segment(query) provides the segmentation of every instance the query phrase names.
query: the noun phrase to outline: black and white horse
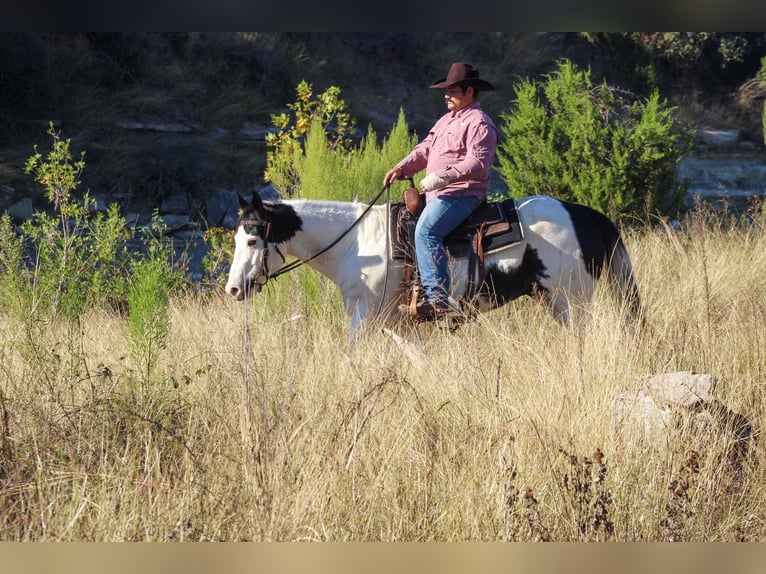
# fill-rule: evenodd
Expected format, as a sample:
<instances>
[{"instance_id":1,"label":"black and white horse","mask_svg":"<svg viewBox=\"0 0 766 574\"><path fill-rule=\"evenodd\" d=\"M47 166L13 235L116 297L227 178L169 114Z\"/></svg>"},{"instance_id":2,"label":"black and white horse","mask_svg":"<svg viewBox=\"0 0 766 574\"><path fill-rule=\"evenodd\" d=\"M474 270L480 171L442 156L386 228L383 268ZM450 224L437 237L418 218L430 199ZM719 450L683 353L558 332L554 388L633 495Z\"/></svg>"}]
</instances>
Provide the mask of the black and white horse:
<instances>
[{"instance_id":1,"label":"black and white horse","mask_svg":"<svg viewBox=\"0 0 766 574\"><path fill-rule=\"evenodd\" d=\"M226 287L228 293L240 301L257 290L270 279L302 263L306 263L335 283L341 290L345 309L350 316L352 340L368 318L376 317L393 318L400 315L398 308L402 294L403 263L391 259L388 237L389 226L387 206L324 200L287 199L278 201L263 201L257 193L249 203L240 198L241 209L235 237L235 249ZM608 218L593 209L546 196L531 196L516 200L518 218L524 234L521 241L485 255L485 279L492 290L491 309L525 295L540 295L558 319L568 324L591 299L599 279L608 279L620 303L634 316L639 314L639 297L630 259L617 228ZM467 258L449 260L453 301L458 301L465 290L468 274Z\"/></svg>"}]
</instances>

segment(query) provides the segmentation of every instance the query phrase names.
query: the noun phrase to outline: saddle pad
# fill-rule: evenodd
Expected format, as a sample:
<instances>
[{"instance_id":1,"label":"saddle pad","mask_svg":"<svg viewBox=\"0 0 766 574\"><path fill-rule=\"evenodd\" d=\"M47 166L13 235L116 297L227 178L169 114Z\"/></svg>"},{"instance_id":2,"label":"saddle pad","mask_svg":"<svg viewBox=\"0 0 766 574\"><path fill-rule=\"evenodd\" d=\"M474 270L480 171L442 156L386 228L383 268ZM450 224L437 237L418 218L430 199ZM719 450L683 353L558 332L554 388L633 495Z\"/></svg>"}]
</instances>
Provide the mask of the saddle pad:
<instances>
[{"instance_id":1,"label":"saddle pad","mask_svg":"<svg viewBox=\"0 0 766 574\"><path fill-rule=\"evenodd\" d=\"M453 258L467 258L471 251L471 239L480 225L486 222L483 246L485 254L489 253L519 242L523 239L523 232L519 222L514 199L507 199L500 202L482 203L471 215L445 238L445 247L449 256ZM404 203L391 203L389 226L390 257L395 260L403 260L407 251L406 239L410 234L405 230L399 229L399 222L404 226L415 226L417 220L407 211Z\"/></svg>"}]
</instances>

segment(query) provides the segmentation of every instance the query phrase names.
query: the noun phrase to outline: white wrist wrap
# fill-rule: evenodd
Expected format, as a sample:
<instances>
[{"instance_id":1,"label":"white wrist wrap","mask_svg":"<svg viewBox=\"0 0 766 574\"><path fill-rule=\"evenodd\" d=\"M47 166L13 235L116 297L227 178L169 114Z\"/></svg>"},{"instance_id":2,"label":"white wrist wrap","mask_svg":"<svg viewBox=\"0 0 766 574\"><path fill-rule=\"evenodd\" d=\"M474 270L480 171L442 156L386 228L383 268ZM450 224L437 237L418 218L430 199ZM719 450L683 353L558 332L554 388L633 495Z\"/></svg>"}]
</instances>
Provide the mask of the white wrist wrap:
<instances>
[{"instance_id":1,"label":"white wrist wrap","mask_svg":"<svg viewBox=\"0 0 766 574\"><path fill-rule=\"evenodd\" d=\"M423 191L427 192L435 190L440 188L447 184L450 180L447 178L442 178L438 176L434 173L430 173L424 178L420 181L419 185Z\"/></svg>"}]
</instances>

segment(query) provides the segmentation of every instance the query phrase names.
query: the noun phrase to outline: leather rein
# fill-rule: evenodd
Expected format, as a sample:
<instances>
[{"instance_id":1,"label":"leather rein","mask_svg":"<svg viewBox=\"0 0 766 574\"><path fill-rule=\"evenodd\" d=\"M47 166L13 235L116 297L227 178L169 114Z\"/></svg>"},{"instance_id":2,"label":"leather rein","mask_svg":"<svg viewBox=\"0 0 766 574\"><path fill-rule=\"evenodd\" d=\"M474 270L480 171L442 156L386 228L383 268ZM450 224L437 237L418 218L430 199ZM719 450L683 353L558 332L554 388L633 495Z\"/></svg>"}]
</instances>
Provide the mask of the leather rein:
<instances>
[{"instance_id":1,"label":"leather rein","mask_svg":"<svg viewBox=\"0 0 766 574\"><path fill-rule=\"evenodd\" d=\"M390 189L390 183L383 187L379 193L374 197L355 221L331 243L309 257L294 260L279 268L276 272L271 273L268 265L269 251L269 237L271 229L271 221L253 218L243 218L239 220L238 226L252 226L265 228L263 235L264 245L262 262L260 270L253 280L257 292L261 291L263 287L270 279L274 279L307 263L325 253L340 242L369 212L384 192ZM285 263L286 257L279 248L279 244L275 244L275 249ZM390 200L387 194L386 203Z\"/></svg>"}]
</instances>

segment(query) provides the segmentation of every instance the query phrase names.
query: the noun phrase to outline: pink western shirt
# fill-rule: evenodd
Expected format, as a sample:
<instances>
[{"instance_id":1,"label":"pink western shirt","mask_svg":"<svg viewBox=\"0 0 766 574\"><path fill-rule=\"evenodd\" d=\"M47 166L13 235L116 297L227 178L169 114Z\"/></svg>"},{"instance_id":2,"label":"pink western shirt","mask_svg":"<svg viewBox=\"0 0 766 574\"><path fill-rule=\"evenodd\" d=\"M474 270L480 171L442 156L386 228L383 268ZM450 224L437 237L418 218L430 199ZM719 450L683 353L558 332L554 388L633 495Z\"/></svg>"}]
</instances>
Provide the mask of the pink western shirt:
<instances>
[{"instance_id":1,"label":"pink western shirt","mask_svg":"<svg viewBox=\"0 0 766 574\"><path fill-rule=\"evenodd\" d=\"M444 194L472 195L481 199L485 197L488 189L491 170L498 142L498 131L492 120L482 109L479 102L475 102L455 113L450 111L437 121L424 139L398 164L404 178L412 177L421 170L426 169L426 174L436 173L439 177L448 179L449 183L438 189L426 193L426 200Z\"/></svg>"}]
</instances>

